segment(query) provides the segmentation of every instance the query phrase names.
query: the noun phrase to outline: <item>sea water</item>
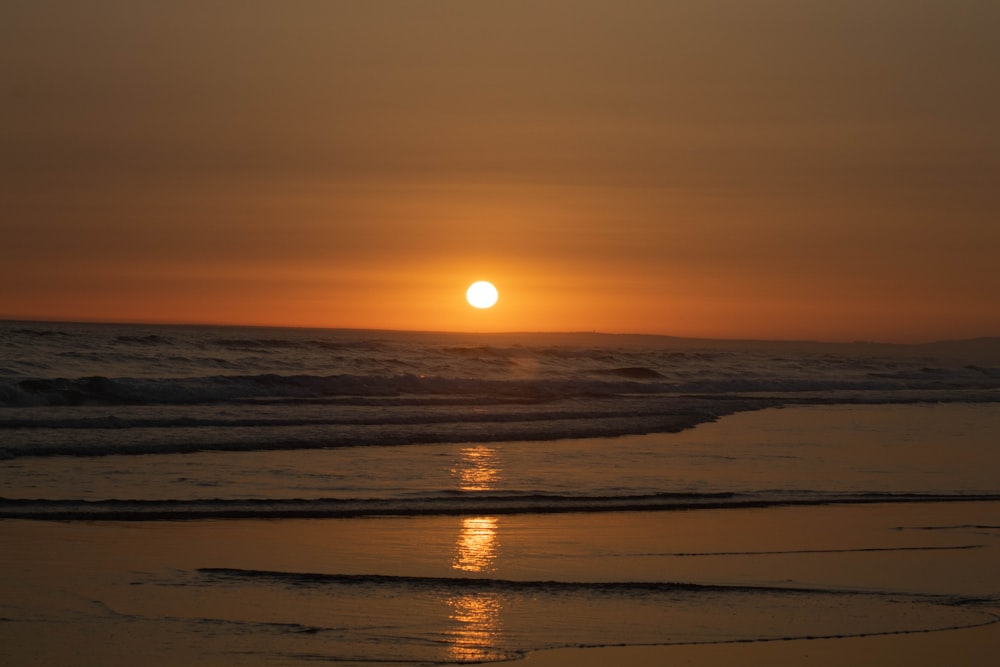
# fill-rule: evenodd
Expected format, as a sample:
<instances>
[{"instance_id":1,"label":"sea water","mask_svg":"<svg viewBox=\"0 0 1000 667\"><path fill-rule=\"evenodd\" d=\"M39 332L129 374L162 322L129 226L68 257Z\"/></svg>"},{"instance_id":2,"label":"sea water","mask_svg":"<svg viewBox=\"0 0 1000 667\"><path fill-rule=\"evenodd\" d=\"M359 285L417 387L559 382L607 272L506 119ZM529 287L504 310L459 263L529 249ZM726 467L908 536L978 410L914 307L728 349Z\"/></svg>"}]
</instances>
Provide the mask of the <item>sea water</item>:
<instances>
[{"instance_id":1,"label":"sea water","mask_svg":"<svg viewBox=\"0 0 1000 667\"><path fill-rule=\"evenodd\" d=\"M11 604L1 610L0 629L35 618L99 635L118 623L130 623L160 641L167 656L184 640L201 663L279 664L319 660L429 664L510 659L540 648L575 645L698 643L941 629L984 622L970 601L998 594L979 578L916 589L884 572L856 568L854 580L831 575L849 554L906 554L908 564L955 556L981 558L1000 536L991 516L1000 493L1000 354L995 340L915 346L719 341L590 334L473 334L0 322L0 514L9 526L55 525L96 562L133 556L91 593L102 609L85 612ZM762 531L810 520L817 506L853 530L816 545L776 537L768 550L740 537L756 521ZM921 525L887 527L886 507L941 506L967 508L979 529L931 534ZM956 605L911 598L945 593L967 597ZM803 553L814 562L800 576L775 579L774 570L797 572ZM183 533L199 548L194 555L175 544ZM727 525L723 537L703 534L705 525ZM853 511L880 506L879 521Z\"/></svg>"}]
</instances>

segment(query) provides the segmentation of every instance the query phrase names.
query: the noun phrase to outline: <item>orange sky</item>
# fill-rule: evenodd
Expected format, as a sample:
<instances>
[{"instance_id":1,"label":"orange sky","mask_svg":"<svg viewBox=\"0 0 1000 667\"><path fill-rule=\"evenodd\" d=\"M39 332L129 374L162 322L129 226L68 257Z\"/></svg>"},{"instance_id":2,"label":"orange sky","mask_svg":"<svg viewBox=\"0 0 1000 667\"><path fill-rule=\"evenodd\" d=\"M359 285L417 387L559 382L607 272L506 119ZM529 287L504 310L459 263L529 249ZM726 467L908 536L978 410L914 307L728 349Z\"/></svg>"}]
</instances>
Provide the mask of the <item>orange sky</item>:
<instances>
[{"instance_id":1,"label":"orange sky","mask_svg":"<svg viewBox=\"0 0 1000 667\"><path fill-rule=\"evenodd\" d=\"M1000 335L1000 39L1000 3L965 0L705 0L257 1L89 2L33 0L0 6L0 318L230 323L437 330L589 330L689 336L909 341ZM464 303L464 288L476 279L491 279L501 291L498 306L481 312Z\"/></svg>"}]
</instances>

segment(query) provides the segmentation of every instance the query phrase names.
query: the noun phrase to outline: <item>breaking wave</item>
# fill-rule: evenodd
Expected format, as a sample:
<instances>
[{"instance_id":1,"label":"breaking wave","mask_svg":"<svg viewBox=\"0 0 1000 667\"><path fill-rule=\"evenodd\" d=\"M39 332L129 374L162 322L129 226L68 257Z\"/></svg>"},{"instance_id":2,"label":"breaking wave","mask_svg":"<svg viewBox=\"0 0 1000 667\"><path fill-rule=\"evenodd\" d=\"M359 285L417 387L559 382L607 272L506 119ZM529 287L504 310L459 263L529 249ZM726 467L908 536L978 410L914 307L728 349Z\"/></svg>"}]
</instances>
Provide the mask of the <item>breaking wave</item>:
<instances>
[{"instance_id":1,"label":"breaking wave","mask_svg":"<svg viewBox=\"0 0 1000 667\"><path fill-rule=\"evenodd\" d=\"M787 492L745 493L668 493L604 496L576 496L541 494L500 494L453 493L419 498L332 499L225 499L203 500L58 500L0 499L0 519L21 518L38 520L173 521L216 519L335 518L390 516L489 515L614 512L633 511L682 511L804 506L998 501L1000 494L924 494Z\"/></svg>"}]
</instances>

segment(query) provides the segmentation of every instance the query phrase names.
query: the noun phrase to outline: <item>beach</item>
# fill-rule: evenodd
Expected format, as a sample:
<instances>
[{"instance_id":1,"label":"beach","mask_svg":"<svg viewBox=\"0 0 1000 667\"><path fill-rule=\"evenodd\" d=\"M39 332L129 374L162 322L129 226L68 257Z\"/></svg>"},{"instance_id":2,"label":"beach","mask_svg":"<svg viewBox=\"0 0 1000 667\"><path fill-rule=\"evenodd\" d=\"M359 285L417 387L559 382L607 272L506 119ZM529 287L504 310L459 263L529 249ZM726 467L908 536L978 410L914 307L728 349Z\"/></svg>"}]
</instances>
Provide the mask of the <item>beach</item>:
<instances>
[{"instance_id":1,"label":"beach","mask_svg":"<svg viewBox=\"0 0 1000 667\"><path fill-rule=\"evenodd\" d=\"M1000 55L1000 2L874 2L393 0L153 2L36 0L0 3L0 174L0 667L389 667L655 665L992 666L1000 653L1000 217Z\"/></svg>"},{"instance_id":2,"label":"beach","mask_svg":"<svg viewBox=\"0 0 1000 667\"><path fill-rule=\"evenodd\" d=\"M0 147L0 667L308 667L452 667L456 665L973 665L997 663L1000 610L1000 197L1000 86L1000 2L678 0L154 2L0 1L0 71L4 94Z\"/></svg>"},{"instance_id":3,"label":"beach","mask_svg":"<svg viewBox=\"0 0 1000 667\"><path fill-rule=\"evenodd\" d=\"M503 517L471 547L461 518L295 521L82 523L10 521L0 523L4 598L0 631L10 664L127 665L141 657L146 664L293 664L307 657L348 662L358 642L375 642L396 623L427 634L440 657L411 660L415 664L524 659L528 665L655 663L667 660L699 666L734 660L751 664L833 664L846 659L863 664L931 665L950 655L961 664L987 664L985 649L996 644L1000 501L670 512L638 517L608 512L602 515ZM464 550L473 567L503 552L510 564L493 571L507 583L447 585ZM540 641L558 645L606 645L614 648L526 651L510 648ZM367 647L374 662L393 660L392 637L381 647ZM654 585L612 590L606 583ZM344 581L343 575L365 577L366 581ZM574 582L559 589L552 581Z\"/></svg>"},{"instance_id":4,"label":"beach","mask_svg":"<svg viewBox=\"0 0 1000 667\"><path fill-rule=\"evenodd\" d=\"M528 665L635 664L977 664L979 652L995 644L1000 594L1000 461L996 371L981 344L967 348L830 346L531 335L500 338L378 332L14 324L1 342L9 348L0 383L0 638L8 665L39 665L442 665L502 662Z\"/></svg>"},{"instance_id":5,"label":"beach","mask_svg":"<svg viewBox=\"0 0 1000 667\"><path fill-rule=\"evenodd\" d=\"M956 664L976 667L993 665L1000 646L1000 629L995 624L985 627L932 633L821 640L803 640L683 647L637 647L594 649L564 649L532 654L523 663L532 667L557 667L572 665L586 667L619 664L635 665L641 667L666 664L699 667L734 664L757 666L806 664L822 667L832 667L848 664L868 667L895 666L926 666Z\"/></svg>"}]
</instances>

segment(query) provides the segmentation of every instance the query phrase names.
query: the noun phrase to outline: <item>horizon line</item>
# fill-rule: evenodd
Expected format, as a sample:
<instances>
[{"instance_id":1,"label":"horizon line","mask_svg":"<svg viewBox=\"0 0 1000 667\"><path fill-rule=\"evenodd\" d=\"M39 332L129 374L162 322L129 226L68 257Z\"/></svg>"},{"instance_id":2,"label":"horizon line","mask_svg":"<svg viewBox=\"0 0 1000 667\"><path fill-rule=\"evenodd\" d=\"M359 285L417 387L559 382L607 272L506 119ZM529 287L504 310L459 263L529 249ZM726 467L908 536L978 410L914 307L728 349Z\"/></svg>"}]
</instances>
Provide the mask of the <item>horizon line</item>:
<instances>
[{"instance_id":1,"label":"horizon line","mask_svg":"<svg viewBox=\"0 0 1000 667\"><path fill-rule=\"evenodd\" d=\"M0 323L67 324L142 326L239 328L298 330L379 332L442 335L495 336L516 336L551 335L661 338L682 341L702 341L744 343L771 343L833 345L918 346L993 341L1000 343L1000 335L985 335L956 338L927 340L918 342L905 342L865 339L843 340L831 340L796 338L770 338L736 337L728 338L709 336L681 336L673 334L641 332L619 332L595 330L508 330L486 331L416 329L403 329L364 327L201 322L180 322L104 319L23 318L0 315Z\"/></svg>"}]
</instances>

